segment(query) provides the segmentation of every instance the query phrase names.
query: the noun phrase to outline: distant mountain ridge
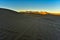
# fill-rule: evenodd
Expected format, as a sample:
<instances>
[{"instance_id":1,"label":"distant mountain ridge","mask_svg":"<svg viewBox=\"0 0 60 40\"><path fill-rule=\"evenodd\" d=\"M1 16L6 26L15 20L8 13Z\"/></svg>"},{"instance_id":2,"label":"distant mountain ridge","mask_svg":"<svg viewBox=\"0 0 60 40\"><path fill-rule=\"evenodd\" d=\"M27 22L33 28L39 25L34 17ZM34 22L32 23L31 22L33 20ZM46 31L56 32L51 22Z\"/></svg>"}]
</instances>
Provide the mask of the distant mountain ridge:
<instances>
[{"instance_id":1,"label":"distant mountain ridge","mask_svg":"<svg viewBox=\"0 0 60 40\"><path fill-rule=\"evenodd\" d=\"M20 13L25 14L36 14L47 15L55 15L60 16L60 14L54 14L44 11L39 12L35 11L34 12L32 11L20 12L15 11L10 9L2 8L0 8L0 11L9 11L20 14Z\"/></svg>"}]
</instances>

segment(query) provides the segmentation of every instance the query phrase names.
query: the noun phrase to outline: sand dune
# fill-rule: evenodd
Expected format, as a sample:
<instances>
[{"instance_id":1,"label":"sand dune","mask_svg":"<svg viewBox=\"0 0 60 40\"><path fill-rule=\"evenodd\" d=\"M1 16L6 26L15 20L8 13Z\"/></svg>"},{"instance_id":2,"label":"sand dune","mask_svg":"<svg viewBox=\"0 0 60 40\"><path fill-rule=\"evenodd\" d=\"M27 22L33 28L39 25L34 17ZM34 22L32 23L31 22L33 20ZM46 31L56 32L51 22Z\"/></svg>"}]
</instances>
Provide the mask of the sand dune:
<instances>
[{"instance_id":1,"label":"sand dune","mask_svg":"<svg viewBox=\"0 0 60 40\"><path fill-rule=\"evenodd\" d=\"M37 15L33 14L17 14L19 13L11 10L5 9L0 8L0 40L60 40L60 16L44 15L46 16Z\"/></svg>"}]
</instances>

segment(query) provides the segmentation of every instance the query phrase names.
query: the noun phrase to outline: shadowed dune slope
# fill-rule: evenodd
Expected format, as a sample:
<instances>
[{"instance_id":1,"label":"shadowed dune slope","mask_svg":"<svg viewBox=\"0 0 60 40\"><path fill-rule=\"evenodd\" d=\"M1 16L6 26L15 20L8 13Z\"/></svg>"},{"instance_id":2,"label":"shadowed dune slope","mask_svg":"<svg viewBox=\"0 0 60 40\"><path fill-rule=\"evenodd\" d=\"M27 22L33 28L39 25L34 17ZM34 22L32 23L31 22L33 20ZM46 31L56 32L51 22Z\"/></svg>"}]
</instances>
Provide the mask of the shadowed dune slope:
<instances>
[{"instance_id":1,"label":"shadowed dune slope","mask_svg":"<svg viewBox=\"0 0 60 40\"><path fill-rule=\"evenodd\" d=\"M12 11L12 10L0 8L0 40L60 40L60 16L44 15L46 16L37 15L31 14L32 15L28 14L18 14L18 12Z\"/></svg>"}]
</instances>

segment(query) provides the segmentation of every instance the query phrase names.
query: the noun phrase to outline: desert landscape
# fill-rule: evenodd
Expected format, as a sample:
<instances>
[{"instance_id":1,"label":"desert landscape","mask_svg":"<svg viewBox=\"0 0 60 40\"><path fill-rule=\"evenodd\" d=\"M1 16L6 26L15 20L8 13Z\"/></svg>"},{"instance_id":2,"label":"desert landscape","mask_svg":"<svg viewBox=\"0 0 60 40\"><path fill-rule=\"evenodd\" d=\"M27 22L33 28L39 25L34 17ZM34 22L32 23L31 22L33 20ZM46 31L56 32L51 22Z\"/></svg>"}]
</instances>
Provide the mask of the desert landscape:
<instances>
[{"instance_id":1,"label":"desert landscape","mask_svg":"<svg viewBox=\"0 0 60 40\"><path fill-rule=\"evenodd\" d=\"M37 14L37 12L35 12L35 15L34 12L32 13L31 12L28 12L28 13L25 12L17 12L9 9L0 8L0 40L60 40L60 16L52 15L47 12L41 12L41 14ZM29 14L28 14L29 13ZM44 14L43 13L44 13Z\"/></svg>"}]
</instances>

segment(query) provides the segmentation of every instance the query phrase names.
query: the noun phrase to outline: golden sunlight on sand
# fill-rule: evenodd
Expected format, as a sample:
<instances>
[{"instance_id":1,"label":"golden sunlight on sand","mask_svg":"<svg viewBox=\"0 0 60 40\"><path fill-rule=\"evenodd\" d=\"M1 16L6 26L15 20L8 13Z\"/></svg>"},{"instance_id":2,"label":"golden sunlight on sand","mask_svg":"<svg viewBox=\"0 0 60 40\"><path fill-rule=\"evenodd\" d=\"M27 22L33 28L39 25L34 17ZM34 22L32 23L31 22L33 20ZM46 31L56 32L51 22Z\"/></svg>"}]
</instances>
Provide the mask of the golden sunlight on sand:
<instances>
[{"instance_id":1,"label":"golden sunlight on sand","mask_svg":"<svg viewBox=\"0 0 60 40\"><path fill-rule=\"evenodd\" d=\"M55 13L53 12L49 12L41 11L33 10L35 11L26 10L28 11L24 10L19 11L17 12L23 12L27 13L31 14L29 13L37 14L46 15L47 14L56 15L60 16L60 13L56 12Z\"/></svg>"},{"instance_id":2,"label":"golden sunlight on sand","mask_svg":"<svg viewBox=\"0 0 60 40\"><path fill-rule=\"evenodd\" d=\"M49 14L60 16L60 13L51 13Z\"/></svg>"},{"instance_id":3,"label":"golden sunlight on sand","mask_svg":"<svg viewBox=\"0 0 60 40\"><path fill-rule=\"evenodd\" d=\"M43 15L49 14L46 12L40 11L42 12L38 12Z\"/></svg>"}]
</instances>

